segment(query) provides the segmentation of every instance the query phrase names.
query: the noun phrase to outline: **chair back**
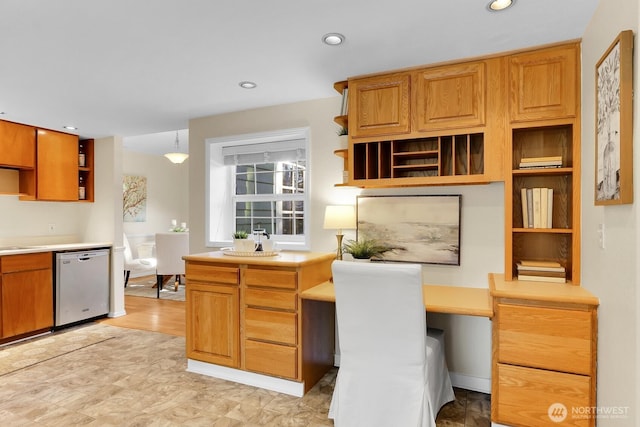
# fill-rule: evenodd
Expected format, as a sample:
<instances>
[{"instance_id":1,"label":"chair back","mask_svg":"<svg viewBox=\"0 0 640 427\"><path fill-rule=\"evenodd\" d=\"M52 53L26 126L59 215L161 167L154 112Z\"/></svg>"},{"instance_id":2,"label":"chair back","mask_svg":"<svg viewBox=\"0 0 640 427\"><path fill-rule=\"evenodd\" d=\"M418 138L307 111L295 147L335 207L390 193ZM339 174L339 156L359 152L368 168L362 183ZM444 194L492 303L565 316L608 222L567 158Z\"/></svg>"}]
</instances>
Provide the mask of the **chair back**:
<instances>
[{"instance_id":1,"label":"chair back","mask_svg":"<svg viewBox=\"0 0 640 427\"><path fill-rule=\"evenodd\" d=\"M340 354L340 366L330 414L335 416L336 426L349 425L358 419L358 425L377 426L400 425L418 425L424 419L426 388L426 313L423 300L421 266L416 264L393 264L334 261L332 268L336 299L336 309Z\"/></svg>"},{"instance_id":2,"label":"chair back","mask_svg":"<svg viewBox=\"0 0 640 427\"><path fill-rule=\"evenodd\" d=\"M185 273L185 264L182 256L189 254L189 233L184 233L173 232L169 233L158 233L155 235L156 253L156 258L157 262L156 269L156 274L161 275L176 275Z\"/></svg>"},{"instance_id":3,"label":"chair back","mask_svg":"<svg viewBox=\"0 0 640 427\"><path fill-rule=\"evenodd\" d=\"M129 241L125 233L123 233L124 256L124 258L125 269L130 269L126 267L130 266L133 262L133 256Z\"/></svg>"}]
</instances>

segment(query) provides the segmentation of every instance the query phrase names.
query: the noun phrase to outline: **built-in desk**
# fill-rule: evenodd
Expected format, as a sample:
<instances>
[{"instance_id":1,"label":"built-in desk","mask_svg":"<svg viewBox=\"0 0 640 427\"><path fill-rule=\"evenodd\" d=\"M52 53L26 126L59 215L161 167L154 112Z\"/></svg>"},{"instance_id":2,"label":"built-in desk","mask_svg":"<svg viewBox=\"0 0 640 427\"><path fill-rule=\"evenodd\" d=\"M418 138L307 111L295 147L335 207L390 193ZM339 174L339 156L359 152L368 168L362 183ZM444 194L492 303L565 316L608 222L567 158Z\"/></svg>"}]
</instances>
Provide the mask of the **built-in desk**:
<instances>
[{"instance_id":1,"label":"built-in desk","mask_svg":"<svg viewBox=\"0 0 640 427\"><path fill-rule=\"evenodd\" d=\"M492 302L490 292L488 288L476 288L425 284L423 287L423 296L425 308L428 312L477 316L492 318L493 314ZM301 299L328 302L335 302L335 291L333 282L327 281L302 292L300 294Z\"/></svg>"}]
</instances>

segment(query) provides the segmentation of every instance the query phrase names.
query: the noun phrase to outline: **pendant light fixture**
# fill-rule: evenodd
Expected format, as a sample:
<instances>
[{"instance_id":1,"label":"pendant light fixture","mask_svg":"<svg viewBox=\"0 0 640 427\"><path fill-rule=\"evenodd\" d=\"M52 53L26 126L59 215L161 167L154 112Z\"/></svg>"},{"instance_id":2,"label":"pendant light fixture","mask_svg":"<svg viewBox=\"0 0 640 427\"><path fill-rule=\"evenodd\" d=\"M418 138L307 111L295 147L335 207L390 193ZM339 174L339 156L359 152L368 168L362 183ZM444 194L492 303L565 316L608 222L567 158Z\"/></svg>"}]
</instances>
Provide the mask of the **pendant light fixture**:
<instances>
[{"instance_id":1,"label":"pendant light fixture","mask_svg":"<svg viewBox=\"0 0 640 427\"><path fill-rule=\"evenodd\" d=\"M178 164L182 163L188 158L188 154L180 152L179 147L179 142L178 131L176 131L175 150L175 152L170 152L163 155L173 163Z\"/></svg>"}]
</instances>

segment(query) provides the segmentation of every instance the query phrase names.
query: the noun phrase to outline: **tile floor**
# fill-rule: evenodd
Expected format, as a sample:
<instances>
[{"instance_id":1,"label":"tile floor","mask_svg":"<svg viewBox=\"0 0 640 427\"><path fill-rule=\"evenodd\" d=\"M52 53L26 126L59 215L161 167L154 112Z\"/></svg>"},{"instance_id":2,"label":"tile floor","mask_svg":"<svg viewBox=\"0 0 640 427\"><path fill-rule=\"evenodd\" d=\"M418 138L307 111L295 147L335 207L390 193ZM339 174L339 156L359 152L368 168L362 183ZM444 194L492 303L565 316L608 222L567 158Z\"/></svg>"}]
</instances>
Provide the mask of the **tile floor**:
<instances>
[{"instance_id":1,"label":"tile floor","mask_svg":"<svg viewBox=\"0 0 640 427\"><path fill-rule=\"evenodd\" d=\"M263 426L333 426L327 416L336 370L331 370L305 397L297 398L187 372L183 337L93 323L53 334L0 348L0 419L3 426ZM438 418L438 426L490 426L490 403L488 395L457 389L456 400L443 408Z\"/></svg>"}]
</instances>

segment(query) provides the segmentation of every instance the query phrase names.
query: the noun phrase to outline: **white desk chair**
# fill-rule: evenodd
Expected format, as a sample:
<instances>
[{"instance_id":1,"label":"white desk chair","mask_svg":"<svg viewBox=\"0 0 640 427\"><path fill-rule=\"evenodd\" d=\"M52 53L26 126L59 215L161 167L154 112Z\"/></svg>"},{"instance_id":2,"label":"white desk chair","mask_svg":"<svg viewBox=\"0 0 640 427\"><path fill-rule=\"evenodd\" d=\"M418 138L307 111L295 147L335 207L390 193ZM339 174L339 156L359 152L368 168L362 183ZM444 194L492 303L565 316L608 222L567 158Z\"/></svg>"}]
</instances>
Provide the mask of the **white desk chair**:
<instances>
[{"instance_id":1,"label":"white desk chair","mask_svg":"<svg viewBox=\"0 0 640 427\"><path fill-rule=\"evenodd\" d=\"M160 291L164 284L164 280L163 276L175 276L174 289L176 292L181 282L181 275L185 275L185 264L182 256L189 254L189 234L182 232L170 232L168 233L157 233L155 237L156 245L156 252L157 264L156 268L157 282L157 298L160 298Z\"/></svg>"},{"instance_id":2,"label":"white desk chair","mask_svg":"<svg viewBox=\"0 0 640 427\"><path fill-rule=\"evenodd\" d=\"M443 335L435 338L427 335L426 313L423 301L421 265L412 264L390 264L335 261L332 266L336 298L336 307L340 352L340 365L329 412L337 427L365 426L370 427L406 426L419 427L436 427L435 418L441 407L455 398L445 361Z\"/></svg>"},{"instance_id":3,"label":"white desk chair","mask_svg":"<svg viewBox=\"0 0 640 427\"><path fill-rule=\"evenodd\" d=\"M125 281L124 286L127 287L128 281L132 270L134 273L140 271L154 269L156 266L156 258L133 258L132 251L127 236L123 232L124 258L124 279Z\"/></svg>"}]
</instances>

